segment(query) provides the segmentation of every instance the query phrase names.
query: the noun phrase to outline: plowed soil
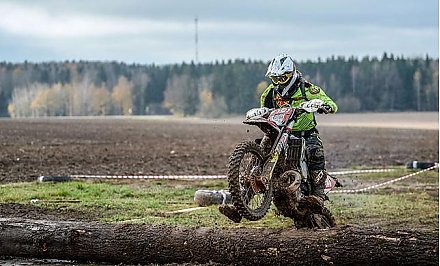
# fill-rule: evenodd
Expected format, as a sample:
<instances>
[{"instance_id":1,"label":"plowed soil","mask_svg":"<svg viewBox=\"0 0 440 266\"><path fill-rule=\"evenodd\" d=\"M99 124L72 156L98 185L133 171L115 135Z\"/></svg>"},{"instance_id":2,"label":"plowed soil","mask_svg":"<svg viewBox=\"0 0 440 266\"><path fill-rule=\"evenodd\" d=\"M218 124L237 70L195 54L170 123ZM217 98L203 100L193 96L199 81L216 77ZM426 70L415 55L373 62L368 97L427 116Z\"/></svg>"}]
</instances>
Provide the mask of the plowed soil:
<instances>
[{"instance_id":1,"label":"plowed soil","mask_svg":"<svg viewBox=\"0 0 440 266\"><path fill-rule=\"evenodd\" d=\"M193 175L210 174L225 174L227 160L235 145L242 141L256 138L262 136L257 128L221 120L211 123L196 120L120 119L49 119L27 120L0 120L0 183L23 181L31 181L42 175L95 174L153 174L166 175L189 174ZM438 161L438 130L389 129L379 128L344 127L319 127L325 148L327 165L329 170L359 166L378 166L401 165L413 160L431 160Z\"/></svg>"}]
</instances>

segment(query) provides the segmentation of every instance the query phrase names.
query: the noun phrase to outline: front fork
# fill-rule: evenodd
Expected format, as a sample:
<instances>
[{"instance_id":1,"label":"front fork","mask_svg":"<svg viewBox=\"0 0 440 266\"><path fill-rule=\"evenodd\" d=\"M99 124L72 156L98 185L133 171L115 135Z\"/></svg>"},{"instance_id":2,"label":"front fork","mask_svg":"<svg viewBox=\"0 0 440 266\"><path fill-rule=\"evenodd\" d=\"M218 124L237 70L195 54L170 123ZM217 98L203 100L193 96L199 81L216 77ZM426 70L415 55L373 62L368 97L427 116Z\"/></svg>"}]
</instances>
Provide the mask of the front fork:
<instances>
[{"instance_id":1,"label":"front fork","mask_svg":"<svg viewBox=\"0 0 440 266\"><path fill-rule=\"evenodd\" d=\"M271 144L271 140L269 136L265 135L264 136L261 140L260 145L261 150L263 151L264 155L268 155L270 153L272 145Z\"/></svg>"},{"instance_id":2,"label":"front fork","mask_svg":"<svg viewBox=\"0 0 440 266\"><path fill-rule=\"evenodd\" d=\"M269 136L265 135L261 141L260 146L264 154L267 158L266 162L264 166L264 172L268 173L268 180L271 180L276 165L279 159L281 152L285 151L287 143L288 137L287 133L282 131L271 146L271 140Z\"/></svg>"}]
</instances>

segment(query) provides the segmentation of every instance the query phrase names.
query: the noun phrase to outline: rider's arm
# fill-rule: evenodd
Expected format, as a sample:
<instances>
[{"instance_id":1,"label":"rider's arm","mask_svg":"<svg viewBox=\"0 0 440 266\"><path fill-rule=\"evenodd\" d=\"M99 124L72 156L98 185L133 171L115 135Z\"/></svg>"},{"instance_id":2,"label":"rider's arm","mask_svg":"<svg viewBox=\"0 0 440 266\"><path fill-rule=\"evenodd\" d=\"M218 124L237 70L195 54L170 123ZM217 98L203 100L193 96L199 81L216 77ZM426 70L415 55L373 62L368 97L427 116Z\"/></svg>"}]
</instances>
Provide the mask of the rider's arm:
<instances>
[{"instance_id":1,"label":"rider's arm","mask_svg":"<svg viewBox=\"0 0 440 266\"><path fill-rule=\"evenodd\" d=\"M260 99L260 103L261 107L274 108L273 104L273 100L272 91L273 86L271 83L264 91L261 96Z\"/></svg>"},{"instance_id":2,"label":"rider's arm","mask_svg":"<svg viewBox=\"0 0 440 266\"><path fill-rule=\"evenodd\" d=\"M309 100L316 99L321 99L324 103L325 104L331 107L332 110L331 113L335 113L336 112L338 108L335 102L328 96L326 94L320 87L313 84L309 84L311 85L307 88L306 89L306 93L307 97Z\"/></svg>"}]
</instances>

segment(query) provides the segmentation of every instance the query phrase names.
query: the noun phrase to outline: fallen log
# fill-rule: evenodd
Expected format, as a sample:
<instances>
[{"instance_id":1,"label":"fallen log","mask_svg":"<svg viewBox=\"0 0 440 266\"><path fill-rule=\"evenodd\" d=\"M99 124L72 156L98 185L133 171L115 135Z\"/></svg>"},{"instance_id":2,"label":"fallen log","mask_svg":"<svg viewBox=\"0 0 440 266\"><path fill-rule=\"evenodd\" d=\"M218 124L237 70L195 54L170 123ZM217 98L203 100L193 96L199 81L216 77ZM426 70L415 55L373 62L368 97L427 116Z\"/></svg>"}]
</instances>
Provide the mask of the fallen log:
<instances>
[{"instance_id":1,"label":"fallen log","mask_svg":"<svg viewBox=\"0 0 440 266\"><path fill-rule=\"evenodd\" d=\"M75 222L9 219L0 217L0 256L7 256L60 259L80 261L137 264L164 263L211 263L245 265L372 265L438 265L438 235L433 233L410 231L398 231L390 232L369 228L352 227L336 228L328 230L313 230L246 228L235 229L213 228L196 228L160 225L120 224L110 224Z\"/></svg>"}]
</instances>

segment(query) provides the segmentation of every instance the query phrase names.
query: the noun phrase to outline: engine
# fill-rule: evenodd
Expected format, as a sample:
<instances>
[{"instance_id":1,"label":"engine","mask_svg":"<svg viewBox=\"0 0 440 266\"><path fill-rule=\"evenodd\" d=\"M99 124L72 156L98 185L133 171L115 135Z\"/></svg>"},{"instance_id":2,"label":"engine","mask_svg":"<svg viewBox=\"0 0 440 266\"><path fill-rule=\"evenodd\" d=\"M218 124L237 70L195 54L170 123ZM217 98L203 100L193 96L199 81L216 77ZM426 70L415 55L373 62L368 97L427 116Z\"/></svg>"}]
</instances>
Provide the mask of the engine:
<instances>
[{"instance_id":1,"label":"engine","mask_svg":"<svg viewBox=\"0 0 440 266\"><path fill-rule=\"evenodd\" d=\"M290 135L288 141L288 146L286 150L286 160L289 164L289 168L294 169L298 168L300 163L302 150L303 140L292 135Z\"/></svg>"}]
</instances>

